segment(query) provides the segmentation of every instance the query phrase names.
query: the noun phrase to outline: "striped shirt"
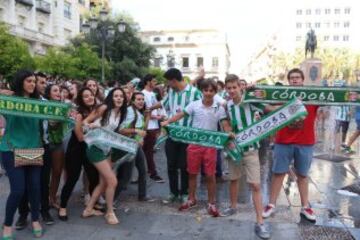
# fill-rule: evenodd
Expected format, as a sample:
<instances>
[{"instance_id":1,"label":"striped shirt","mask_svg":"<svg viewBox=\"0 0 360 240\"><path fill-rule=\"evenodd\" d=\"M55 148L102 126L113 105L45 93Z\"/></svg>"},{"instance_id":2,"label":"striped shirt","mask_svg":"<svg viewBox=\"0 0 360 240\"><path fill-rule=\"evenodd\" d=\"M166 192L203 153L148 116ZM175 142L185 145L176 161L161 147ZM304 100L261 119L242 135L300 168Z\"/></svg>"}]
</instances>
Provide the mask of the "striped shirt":
<instances>
[{"instance_id":1,"label":"striped shirt","mask_svg":"<svg viewBox=\"0 0 360 240\"><path fill-rule=\"evenodd\" d=\"M184 90L180 91L174 91L174 90L170 88L168 93L167 95L161 102L164 108L168 114L169 118L175 115L180 112L183 112L188 104L191 102L198 100L202 98L202 95L200 91L196 88L188 84L187 85ZM176 124L182 126L191 126L191 116L185 116L185 117L175 123Z\"/></svg>"},{"instance_id":2,"label":"striped shirt","mask_svg":"<svg viewBox=\"0 0 360 240\"><path fill-rule=\"evenodd\" d=\"M242 130L246 128L255 122L256 122L256 115L257 113L260 117L260 113L263 113L265 107L263 104L257 103L242 103L234 104L233 100L229 100L227 103L227 109L233 131L234 131L236 135L238 133ZM257 142L252 145L252 146L244 148L244 151L248 151L252 148L257 149L259 148L259 143Z\"/></svg>"},{"instance_id":3,"label":"striped shirt","mask_svg":"<svg viewBox=\"0 0 360 240\"><path fill-rule=\"evenodd\" d=\"M345 121L349 122L350 120L350 106L337 106L336 109L336 114L335 118L336 120Z\"/></svg>"}]
</instances>

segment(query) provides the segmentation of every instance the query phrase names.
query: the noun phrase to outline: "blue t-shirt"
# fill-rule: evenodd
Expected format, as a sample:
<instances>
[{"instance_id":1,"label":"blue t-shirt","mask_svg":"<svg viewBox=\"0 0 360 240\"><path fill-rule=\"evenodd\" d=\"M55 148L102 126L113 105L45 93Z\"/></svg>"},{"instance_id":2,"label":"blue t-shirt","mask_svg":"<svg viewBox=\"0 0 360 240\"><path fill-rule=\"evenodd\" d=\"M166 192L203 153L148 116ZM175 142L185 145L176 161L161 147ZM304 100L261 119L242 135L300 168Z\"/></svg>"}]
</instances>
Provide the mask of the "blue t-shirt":
<instances>
[{"instance_id":1,"label":"blue t-shirt","mask_svg":"<svg viewBox=\"0 0 360 240\"><path fill-rule=\"evenodd\" d=\"M360 121L360 106L356 106L355 113L355 117L356 121Z\"/></svg>"}]
</instances>

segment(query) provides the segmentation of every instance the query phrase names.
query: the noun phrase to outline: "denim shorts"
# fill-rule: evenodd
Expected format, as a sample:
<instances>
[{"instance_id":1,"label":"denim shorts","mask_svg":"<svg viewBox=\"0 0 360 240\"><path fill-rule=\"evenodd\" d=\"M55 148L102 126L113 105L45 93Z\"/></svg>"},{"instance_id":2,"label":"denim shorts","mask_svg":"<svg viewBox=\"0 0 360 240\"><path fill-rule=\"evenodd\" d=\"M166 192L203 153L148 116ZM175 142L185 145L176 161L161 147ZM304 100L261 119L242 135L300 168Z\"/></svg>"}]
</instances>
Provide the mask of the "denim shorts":
<instances>
[{"instance_id":1,"label":"denim shorts","mask_svg":"<svg viewBox=\"0 0 360 240\"><path fill-rule=\"evenodd\" d=\"M279 174L287 173L289 170L289 166L293 163L297 174L303 176L307 176L310 169L313 156L313 145L286 144L275 144L273 154L273 161L272 172Z\"/></svg>"}]
</instances>

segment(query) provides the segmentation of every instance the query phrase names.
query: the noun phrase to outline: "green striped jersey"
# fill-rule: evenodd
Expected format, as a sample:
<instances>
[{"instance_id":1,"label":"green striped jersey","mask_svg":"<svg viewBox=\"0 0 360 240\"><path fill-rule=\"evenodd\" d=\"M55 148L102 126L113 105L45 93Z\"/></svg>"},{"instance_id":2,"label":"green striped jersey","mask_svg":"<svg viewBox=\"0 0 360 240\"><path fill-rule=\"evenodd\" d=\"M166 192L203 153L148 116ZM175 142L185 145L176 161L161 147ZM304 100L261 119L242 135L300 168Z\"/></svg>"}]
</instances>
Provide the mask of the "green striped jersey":
<instances>
[{"instance_id":1,"label":"green striped jersey","mask_svg":"<svg viewBox=\"0 0 360 240\"><path fill-rule=\"evenodd\" d=\"M201 93L197 88L187 84L187 85L184 90L180 91L174 91L174 90L170 88L168 93L164 99L162 101L162 105L168 114L170 118L180 112L184 111L186 106L191 102L198 100L202 98L202 94ZM191 120L191 116L185 116L185 117L175 123L176 124L182 126L190 126Z\"/></svg>"},{"instance_id":2,"label":"green striped jersey","mask_svg":"<svg viewBox=\"0 0 360 240\"><path fill-rule=\"evenodd\" d=\"M242 103L234 104L233 100L229 100L227 103L227 110L231 123L232 128L235 133L235 134L246 128L252 124L257 121L256 120L255 115L263 113L265 107L263 104L257 103ZM252 147L256 149L260 148L259 147L259 143L255 143ZM244 151L248 151L250 149L245 147Z\"/></svg>"},{"instance_id":3,"label":"green striped jersey","mask_svg":"<svg viewBox=\"0 0 360 240\"><path fill-rule=\"evenodd\" d=\"M350 106L337 106L336 109L336 120L344 121L348 121L349 123L350 119Z\"/></svg>"}]
</instances>

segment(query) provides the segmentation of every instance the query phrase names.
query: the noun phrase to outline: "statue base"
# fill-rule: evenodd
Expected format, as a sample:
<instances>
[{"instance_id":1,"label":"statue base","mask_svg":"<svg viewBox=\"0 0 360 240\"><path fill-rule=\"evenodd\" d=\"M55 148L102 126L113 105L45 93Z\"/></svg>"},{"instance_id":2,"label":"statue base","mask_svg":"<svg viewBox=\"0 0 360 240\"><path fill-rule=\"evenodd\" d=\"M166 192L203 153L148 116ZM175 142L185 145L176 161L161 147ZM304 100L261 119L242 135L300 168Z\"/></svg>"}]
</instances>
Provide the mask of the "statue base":
<instances>
[{"instance_id":1,"label":"statue base","mask_svg":"<svg viewBox=\"0 0 360 240\"><path fill-rule=\"evenodd\" d=\"M322 86L321 78L322 74L322 63L320 59L314 58L310 58L312 59L307 59L302 62L300 67L303 72L304 72L305 78L304 85Z\"/></svg>"}]
</instances>

